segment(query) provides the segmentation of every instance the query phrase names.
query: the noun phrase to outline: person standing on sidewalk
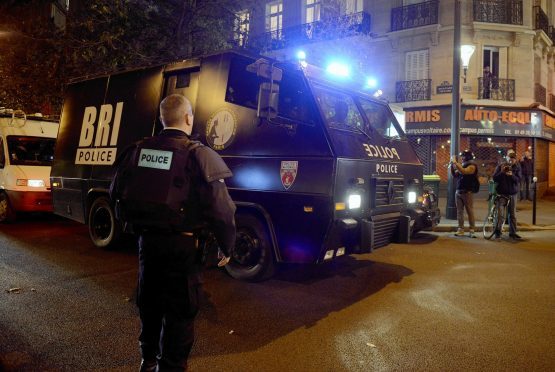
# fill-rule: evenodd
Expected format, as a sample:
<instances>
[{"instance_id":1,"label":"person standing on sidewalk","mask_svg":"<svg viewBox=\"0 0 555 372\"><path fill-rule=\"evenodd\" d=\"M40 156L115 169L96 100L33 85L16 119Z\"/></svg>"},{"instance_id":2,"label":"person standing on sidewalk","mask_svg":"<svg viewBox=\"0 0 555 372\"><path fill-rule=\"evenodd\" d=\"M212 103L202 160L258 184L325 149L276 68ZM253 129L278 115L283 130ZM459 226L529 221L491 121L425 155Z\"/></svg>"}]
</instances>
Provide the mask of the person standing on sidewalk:
<instances>
[{"instance_id":1,"label":"person standing on sidewalk","mask_svg":"<svg viewBox=\"0 0 555 372\"><path fill-rule=\"evenodd\" d=\"M530 201L532 200L530 196L530 182L533 176L533 160L531 159L531 155L529 151L525 151L524 155L520 163L522 174L520 185L520 196L519 200L523 200L524 198Z\"/></svg>"},{"instance_id":2,"label":"person standing on sidewalk","mask_svg":"<svg viewBox=\"0 0 555 372\"><path fill-rule=\"evenodd\" d=\"M459 163L456 156L453 156L451 160L451 173L456 182L456 202L458 225L456 236L464 236L464 211L467 211L469 223L469 236L475 239L475 222L473 206L473 183L477 181L477 175L478 169L473 160L475 155L469 150L466 150L460 153L461 163Z\"/></svg>"},{"instance_id":3,"label":"person standing on sidewalk","mask_svg":"<svg viewBox=\"0 0 555 372\"><path fill-rule=\"evenodd\" d=\"M509 235L512 239L521 239L521 236L517 234L516 205L517 198L521 176L521 169L515 151L511 149L507 151L506 161L496 167L493 176L494 181L497 183L496 190L499 195L506 196L497 199L497 208L502 215L506 216L506 213L502 213L507 207L507 201L508 203ZM502 232L501 230L504 220L498 219L495 231L495 239L500 240Z\"/></svg>"}]
</instances>

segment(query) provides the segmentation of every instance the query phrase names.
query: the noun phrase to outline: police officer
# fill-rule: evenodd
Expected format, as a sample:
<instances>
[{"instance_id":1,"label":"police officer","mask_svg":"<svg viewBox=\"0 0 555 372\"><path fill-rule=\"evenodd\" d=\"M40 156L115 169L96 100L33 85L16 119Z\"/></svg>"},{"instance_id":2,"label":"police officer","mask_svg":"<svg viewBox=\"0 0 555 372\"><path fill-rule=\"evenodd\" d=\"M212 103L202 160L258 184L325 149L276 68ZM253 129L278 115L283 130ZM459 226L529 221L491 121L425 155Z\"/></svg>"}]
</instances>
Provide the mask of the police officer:
<instances>
[{"instance_id":1,"label":"police officer","mask_svg":"<svg viewBox=\"0 0 555 372\"><path fill-rule=\"evenodd\" d=\"M456 201L458 225L456 236L464 236L464 209L467 213L469 222L469 236L475 239L475 221L473 207L473 201L472 184L473 178L477 177L478 168L473 161L474 155L471 151L465 150L459 154L462 163L459 163L457 157L453 156L451 160L451 171L452 175L456 181Z\"/></svg>"},{"instance_id":2,"label":"police officer","mask_svg":"<svg viewBox=\"0 0 555 372\"><path fill-rule=\"evenodd\" d=\"M138 302L141 324L141 332L139 338L142 356L141 371L186 370L188 357L194 342L194 319L198 310L198 297L200 286L198 275L200 268L197 247L196 232L193 225L184 231L172 229L142 228L136 225L139 235L139 265ZM225 257L220 261L219 266L227 264L231 250L235 243L235 206L229 195L224 180L232 174L219 155L209 148L196 143L196 146L189 146L193 122L191 103L183 95L173 94L165 98L160 105L160 116L164 128L155 140L160 144L175 143L175 139L183 140L183 148L191 149L185 164L178 164L179 168L184 166L190 180L189 195L183 196L194 204L186 212L196 218L195 225L207 224L215 236ZM117 170L112 189L141 188L141 184L135 185L125 185L126 179L118 175L120 170L130 166L138 157L130 150L117 161ZM155 182L160 180L142 180L142 182Z\"/></svg>"}]
</instances>

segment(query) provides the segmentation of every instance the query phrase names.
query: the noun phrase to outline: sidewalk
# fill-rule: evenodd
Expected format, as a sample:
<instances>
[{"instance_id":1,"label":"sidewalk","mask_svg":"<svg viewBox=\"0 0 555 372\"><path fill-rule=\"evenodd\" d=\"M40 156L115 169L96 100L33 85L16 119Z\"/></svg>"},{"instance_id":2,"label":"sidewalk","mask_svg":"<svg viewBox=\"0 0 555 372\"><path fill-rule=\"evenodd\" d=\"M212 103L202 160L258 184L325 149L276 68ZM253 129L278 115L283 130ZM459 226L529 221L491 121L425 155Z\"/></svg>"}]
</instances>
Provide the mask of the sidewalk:
<instances>
[{"instance_id":1,"label":"sidewalk","mask_svg":"<svg viewBox=\"0 0 555 372\"><path fill-rule=\"evenodd\" d=\"M532 225L533 217L533 202L529 201L517 201L517 223L519 231L555 230L555 200L552 196L548 198L538 199L536 203L536 225ZM482 193L474 194L474 207L476 230L481 231L487 212L488 203L487 198L487 194ZM458 224L456 219L452 220L445 218L447 201L445 197L439 197L439 206L441 213L441 219L439 224L434 229L434 231L445 232L456 231ZM465 229L468 229L468 219L465 211Z\"/></svg>"}]
</instances>

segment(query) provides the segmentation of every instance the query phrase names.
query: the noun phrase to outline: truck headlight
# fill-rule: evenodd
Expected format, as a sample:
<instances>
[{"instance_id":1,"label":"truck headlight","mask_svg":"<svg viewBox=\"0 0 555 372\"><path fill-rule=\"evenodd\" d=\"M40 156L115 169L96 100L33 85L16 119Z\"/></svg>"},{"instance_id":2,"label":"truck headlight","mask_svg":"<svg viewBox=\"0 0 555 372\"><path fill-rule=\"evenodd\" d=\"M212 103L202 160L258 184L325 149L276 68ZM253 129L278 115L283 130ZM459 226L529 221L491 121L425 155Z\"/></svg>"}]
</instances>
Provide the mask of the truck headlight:
<instances>
[{"instance_id":1,"label":"truck headlight","mask_svg":"<svg viewBox=\"0 0 555 372\"><path fill-rule=\"evenodd\" d=\"M361 195L357 194L350 194L348 198L348 205L349 209L356 209L361 207Z\"/></svg>"},{"instance_id":2,"label":"truck headlight","mask_svg":"<svg viewBox=\"0 0 555 372\"><path fill-rule=\"evenodd\" d=\"M411 204L415 203L417 200L417 193L414 191L409 191L408 194L408 203Z\"/></svg>"}]
</instances>

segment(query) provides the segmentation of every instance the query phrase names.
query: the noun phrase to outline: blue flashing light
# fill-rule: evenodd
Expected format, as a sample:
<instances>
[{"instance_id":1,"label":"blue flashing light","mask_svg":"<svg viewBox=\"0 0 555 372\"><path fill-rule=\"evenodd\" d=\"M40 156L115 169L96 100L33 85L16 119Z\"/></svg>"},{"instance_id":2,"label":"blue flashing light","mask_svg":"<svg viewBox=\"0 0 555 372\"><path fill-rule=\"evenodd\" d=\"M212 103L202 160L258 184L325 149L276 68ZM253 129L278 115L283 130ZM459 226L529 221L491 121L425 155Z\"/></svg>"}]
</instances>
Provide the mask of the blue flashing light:
<instances>
[{"instance_id":1,"label":"blue flashing light","mask_svg":"<svg viewBox=\"0 0 555 372\"><path fill-rule=\"evenodd\" d=\"M376 88L378 84L377 80L373 77L368 77L366 83L367 87L370 88Z\"/></svg>"},{"instance_id":2,"label":"blue flashing light","mask_svg":"<svg viewBox=\"0 0 555 372\"><path fill-rule=\"evenodd\" d=\"M350 73L350 71L349 66L343 63L339 62L332 62L327 66L326 71L331 74L341 77L349 77Z\"/></svg>"},{"instance_id":3,"label":"blue flashing light","mask_svg":"<svg viewBox=\"0 0 555 372\"><path fill-rule=\"evenodd\" d=\"M296 56L298 60L305 60L306 58L306 53L302 50L301 50L297 52Z\"/></svg>"}]
</instances>

